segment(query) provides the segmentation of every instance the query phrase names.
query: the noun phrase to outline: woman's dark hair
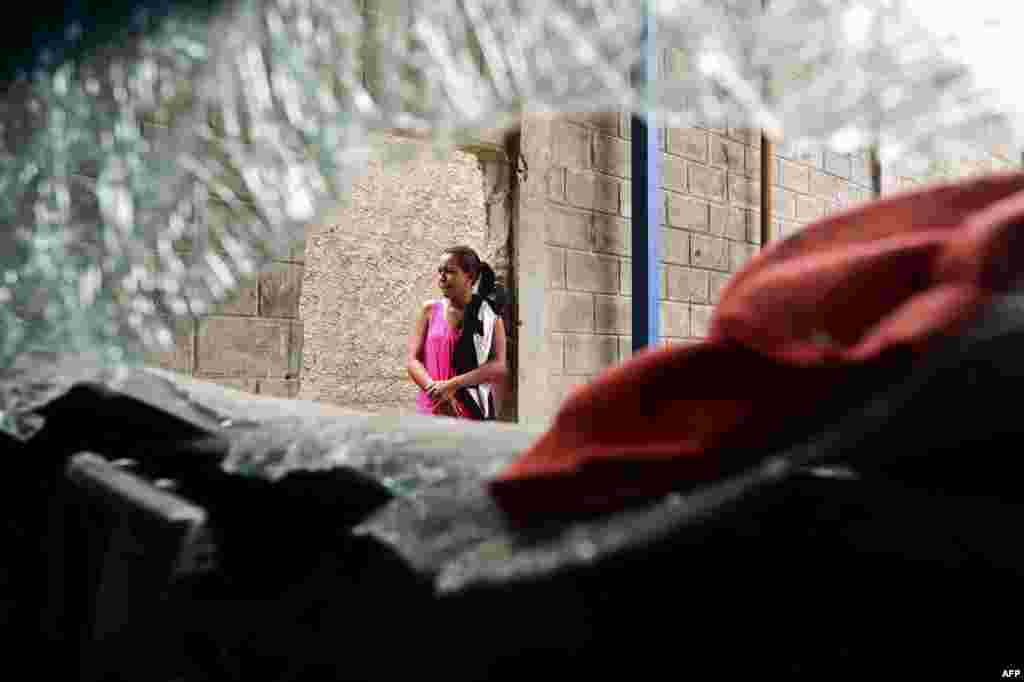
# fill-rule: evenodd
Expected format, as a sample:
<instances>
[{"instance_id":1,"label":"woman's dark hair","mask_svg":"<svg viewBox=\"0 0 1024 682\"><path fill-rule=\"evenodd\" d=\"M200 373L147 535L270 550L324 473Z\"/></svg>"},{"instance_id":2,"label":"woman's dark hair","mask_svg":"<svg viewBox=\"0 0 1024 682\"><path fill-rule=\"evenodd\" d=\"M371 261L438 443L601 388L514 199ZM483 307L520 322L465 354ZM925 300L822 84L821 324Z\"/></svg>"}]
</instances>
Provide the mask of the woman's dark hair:
<instances>
[{"instance_id":1,"label":"woman's dark hair","mask_svg":"<svg viewBox=\"0 0 1024 682\"><path fill-rule=\"evenodd\" d=\"M492 267L480 258L476 251L469 247L460 245L448 248L443 253L454 256L459 267L468 274L474 283L478 282L478 293L480 297L487 300L497 314L501 313L502 296L497 286L495 273Z\"/></svg>"}]
</instances>

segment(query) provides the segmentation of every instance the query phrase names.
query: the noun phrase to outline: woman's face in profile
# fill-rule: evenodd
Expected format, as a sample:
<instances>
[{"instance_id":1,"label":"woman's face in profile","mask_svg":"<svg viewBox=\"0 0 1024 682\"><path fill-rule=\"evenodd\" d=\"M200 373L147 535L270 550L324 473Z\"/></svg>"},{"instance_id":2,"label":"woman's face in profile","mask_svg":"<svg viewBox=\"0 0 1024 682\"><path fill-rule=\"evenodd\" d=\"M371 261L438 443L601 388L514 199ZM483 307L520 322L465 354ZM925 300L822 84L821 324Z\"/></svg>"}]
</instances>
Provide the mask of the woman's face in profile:
<instances>
[{"instance_id":1,"label":"woman's face in profile","mask_svg":"<svg viewBox=\"0 0 1024 682\"><path fill-rule=\"evenodd\" d=\"M469 274L461 269L455 255L445 254L442 258L438 270L438 285L443 295L450 300L465 300L472 291L472 284Z\"/></svg>"}]
</instances>

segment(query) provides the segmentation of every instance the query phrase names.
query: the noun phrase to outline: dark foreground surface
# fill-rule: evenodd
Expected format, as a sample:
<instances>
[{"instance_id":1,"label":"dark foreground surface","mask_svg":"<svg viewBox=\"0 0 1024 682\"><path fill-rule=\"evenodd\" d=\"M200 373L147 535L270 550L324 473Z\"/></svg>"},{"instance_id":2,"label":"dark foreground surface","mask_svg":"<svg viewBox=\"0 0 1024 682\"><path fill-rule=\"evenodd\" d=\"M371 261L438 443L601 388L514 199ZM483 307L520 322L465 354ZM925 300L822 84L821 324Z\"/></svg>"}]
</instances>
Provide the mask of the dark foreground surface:
<instances>
[{"instance_id":1,"label":"dark foreground surface","mask_svg":"<svg viewBox=\"0 0 1024 682\"><path fill-rule=\"evenodd\" d=\"M1024 428L1015 394L1024 376L1024 312L1009 298L965 337L951 340L909 376L881 378L837 395L836 408L813 423L795 425L787 442L735 458L744 463L721 482L595 518L555 519L531 528L511 527L480 485L536 438L517 427L361 416L294 401L257 400L198 382L146 370L104 370L73 361L41 357L0 379L25 391L22 406L43 417L42 428L25 441L0 436L5 468L0 583L6 666L65 679L144 680L364 680L424 677L465 680L561 675L651 679L665 675L711 679L776 673L809 679L848 679L909 673L989 680L1024 662L1021 438Z\"/></svg>"}]
</instances>

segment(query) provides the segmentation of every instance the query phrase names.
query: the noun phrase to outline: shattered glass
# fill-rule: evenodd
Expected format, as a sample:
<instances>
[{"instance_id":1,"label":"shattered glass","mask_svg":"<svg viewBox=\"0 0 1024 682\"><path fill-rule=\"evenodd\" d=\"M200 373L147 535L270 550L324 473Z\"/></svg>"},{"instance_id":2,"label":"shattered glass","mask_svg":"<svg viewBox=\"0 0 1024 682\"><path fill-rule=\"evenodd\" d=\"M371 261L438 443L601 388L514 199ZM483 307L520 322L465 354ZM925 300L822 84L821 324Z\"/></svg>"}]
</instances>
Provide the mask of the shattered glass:
<instances>
[{"instance_id":1,"label":"shattered glass","mask_svg":"<svg viewBox=\"0 0 1024 682\"><path fill-rule=\"evenodd\" d=\"M202 315L300 237L304 227L344 197L369 157L384 153L374 142L377 132L398 131L447 145L514 124L523 114L565 111L651 111L663 125L760 128L788 142L827 145L842 153L876 144L883 162L920 163L987 150L995 140L1016 144L1013 114L992 94L977 86L968 67L952 58L899 2L883 0L775 0L765 9L750 1L667 0L647 3L656 27L657 83L646 88L632 80L644 55L642 5L631 0L235 0L204 12L188 7L156 20L149 30L56 65L37 64L3 92L0 162L0 369L30 350L95 353L113 364L132 360L141 349L171 347L173 319ZM12 410L18 398L0 393L0 428L16 432Z\"/></svg>"}]
</instances>

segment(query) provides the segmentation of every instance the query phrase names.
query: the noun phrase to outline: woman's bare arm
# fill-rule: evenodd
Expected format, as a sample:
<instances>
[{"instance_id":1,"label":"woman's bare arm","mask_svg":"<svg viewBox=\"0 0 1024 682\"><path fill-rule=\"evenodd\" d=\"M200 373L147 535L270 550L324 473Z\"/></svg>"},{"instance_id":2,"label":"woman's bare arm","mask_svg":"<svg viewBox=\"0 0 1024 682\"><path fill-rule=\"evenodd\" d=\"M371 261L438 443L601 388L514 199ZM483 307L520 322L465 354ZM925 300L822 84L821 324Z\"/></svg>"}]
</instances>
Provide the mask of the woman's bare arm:
<instances>
[{"instance_id":1,"label":"woman's bare arm","mask_svg":"<svg viewBox=\"0 0 1024 682\"><path fill-rule=\"evenodd\" d=\"M407 368L408 373L413 382L423 390L428 390L433 381L423 363L425 342L432 309L434 302L429 300L422 309L408 343Z\"/></svg>"}]
</instances>

